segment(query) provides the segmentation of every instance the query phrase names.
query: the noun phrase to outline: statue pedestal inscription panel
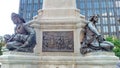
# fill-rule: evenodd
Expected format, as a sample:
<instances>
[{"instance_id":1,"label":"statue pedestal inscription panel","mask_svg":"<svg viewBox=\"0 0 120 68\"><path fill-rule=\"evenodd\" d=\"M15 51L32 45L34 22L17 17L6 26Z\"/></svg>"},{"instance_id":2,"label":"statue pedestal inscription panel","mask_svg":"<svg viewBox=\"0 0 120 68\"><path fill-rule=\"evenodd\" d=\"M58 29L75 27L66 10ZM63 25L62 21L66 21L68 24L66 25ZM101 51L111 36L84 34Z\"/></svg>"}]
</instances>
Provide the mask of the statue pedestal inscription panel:
<instances>
[{"instance_id":1,"label":"statue pedestal inscription panel","mask_svg":"<svg viewBox=\"0 0 120 68\"><path fill-rule=\"evenodd\" d=\"M74 52L74 44L73 39L74 41L73 35L73 31L43 31L43 36L42 40L43 38L42 43L42 51L45 52Z\"/></svg>"}]
</instances>

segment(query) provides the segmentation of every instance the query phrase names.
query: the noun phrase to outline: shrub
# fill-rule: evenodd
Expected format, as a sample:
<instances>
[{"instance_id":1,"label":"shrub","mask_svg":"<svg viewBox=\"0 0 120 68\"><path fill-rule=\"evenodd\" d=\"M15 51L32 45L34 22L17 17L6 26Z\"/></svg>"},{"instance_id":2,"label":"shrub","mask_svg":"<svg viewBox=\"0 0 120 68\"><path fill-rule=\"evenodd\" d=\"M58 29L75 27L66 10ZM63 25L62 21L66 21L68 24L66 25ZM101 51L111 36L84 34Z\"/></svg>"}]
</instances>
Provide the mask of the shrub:
<instances>
[{"instance_id":1,"label":"shrub","mask_svg":"<svg viewBox=\"0 0 120 68\"><path fill-rule=\"evenodd\" d=\"M0 36L0 55L2 55L2 51L1 51L3 46L5 45L4 40L2 36Z\"/></svg>"},{"instance_id":2,"label":"shrub","mask_svg":"<svg viewBox=\"0 0 120 68\"><path fill-rule=\"evenodd\" d=\"M106 41L108 41L114 44L113 52L115 53L115 56L120 57L120 40L113 36L114 37L106 37Z\"/></svg>"}]
</instances>

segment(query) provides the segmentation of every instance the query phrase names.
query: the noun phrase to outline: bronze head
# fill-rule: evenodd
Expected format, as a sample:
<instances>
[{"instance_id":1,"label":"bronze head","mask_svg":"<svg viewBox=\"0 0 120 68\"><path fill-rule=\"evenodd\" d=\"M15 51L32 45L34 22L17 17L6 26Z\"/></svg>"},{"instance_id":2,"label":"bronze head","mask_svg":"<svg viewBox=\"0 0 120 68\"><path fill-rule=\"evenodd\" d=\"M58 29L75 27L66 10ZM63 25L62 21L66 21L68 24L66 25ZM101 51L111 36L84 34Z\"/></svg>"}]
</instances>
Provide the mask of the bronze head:
<instances>
[{"instance_id":1,"label":"bronze head","mask_svg":"<svg viewBox=\"0 0 120 68\"><path fill-rule=\"evenodd\" d=\"M26 23L25 22L25 20L19 15L15 13L12 13L11 16L11 18L14 24Z\"/></svg>"},{"instance_id":2,"label":"bronze head","mask_svg":"<svg viewBox=\"0 0 120 68\"><path fill-rule=\"evenodd\" d=\"M91 16L91 17L89 21L94 22L92 23L97 23L98 21L98 19L99 15L95 15Z\"/></svg>"}]
</instances>

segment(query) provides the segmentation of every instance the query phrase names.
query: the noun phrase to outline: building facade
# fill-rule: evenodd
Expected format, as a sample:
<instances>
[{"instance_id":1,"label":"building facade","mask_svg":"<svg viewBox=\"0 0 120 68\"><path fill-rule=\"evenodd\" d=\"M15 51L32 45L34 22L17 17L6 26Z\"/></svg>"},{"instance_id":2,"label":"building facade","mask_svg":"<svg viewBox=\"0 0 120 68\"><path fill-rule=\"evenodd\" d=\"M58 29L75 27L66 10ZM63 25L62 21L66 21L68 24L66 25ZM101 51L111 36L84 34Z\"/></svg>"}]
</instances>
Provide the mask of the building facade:
<instances>
[{"instance_id":1,"label":"building facade","mask_svg":"<svg viewBox=\"0 0 120 68\"><path fill-rule=\"evenodd\" d=\"M99 16L99 22L97 24L98 29L101 33L102 34L105 36L109 36L107 35L113 36L117 36L119 39L120 31L119 33L120 29L120 23L116 20L118 20L119 17L120 19L120 12L119 14L120 8L120 0L76 0L76 5L79 10L80 8L80 13L86 17L86 20L89 20L90 16L95 15L93 14L98 14ZM27 21L31 20L33 17L33 16L37 15L37 11L42 8L42 6L43 0L20 0L20 3L19 14Z\"/></svg>"},{"instance_id":2,"label":"building facade","mask_svg":"<svg viewBox=\"0 0 120 68\"><path fill-rule=\"evenodd\" d=\"M27 21L31 20L33 17L33 16L37 15L37 11L42 8L42 6L43 0L20 0L19 13L23 18Z\"/></svg>"}]
</instances>

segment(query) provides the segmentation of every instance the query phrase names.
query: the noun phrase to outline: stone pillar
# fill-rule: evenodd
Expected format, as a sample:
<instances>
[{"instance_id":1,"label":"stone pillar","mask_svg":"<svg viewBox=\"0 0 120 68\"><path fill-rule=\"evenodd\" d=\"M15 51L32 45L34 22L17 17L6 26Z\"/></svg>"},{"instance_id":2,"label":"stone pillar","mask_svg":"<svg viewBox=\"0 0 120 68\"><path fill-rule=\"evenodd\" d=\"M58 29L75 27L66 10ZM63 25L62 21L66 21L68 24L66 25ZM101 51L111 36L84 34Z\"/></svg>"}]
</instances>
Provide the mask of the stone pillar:
<instances>
[{"instance_id":1,"label":"stone pillar","mask_svg":"<svg viewBox=\"0 0 120 68\"><path fill-rule=\"evenodd\" d=\"M80 55L79 48L80 50L80 33L82 29L82 26L84 26L85 20L84 15L83 17L80 13L79 14L80 10L76 8L76 0L43 0L43 7L42 9L38 11L38 15L35 17L34 18L32 22L33 22L32 25L35 29L37 34L37 45L35 49L35 52L41 55L52 55L53 53L53 52L49 52L51 51L44 52L42 51L43 47L43 36L44 32L53 32L51 33L56 34L56 32L60 33L59 32L63 34L68 32L71 31L73 32L73 38L72 36L73 44L73 48L74 50L70 52L62 50L60 51L54 51L54 56L55 54L56 56L61 55ZM53 43L58 43L54 41L53 41ZM64 42L66 41L64 37ZM67 46L70 46L68 45L64 44ZM56 47L52 46L55 48L58 48ZM57 46L57 44L54 45ZM56 50L58 49L53 49ZM56 39L58 39L57 37ZM50 46L49 44L48 46ZM66 49L65 47L64 49Z\"/></svg>"},{"instance_id":2,"label":"stone pillar","mask_svg":"<svg viewBox=\"0 0 120 68\"><path fill-rule=\"evenodd\" d=\"M65 8L63 9L74 8L72 9L76 8L76 0L58 0L60 1L56 0L43 0L43 9L56 9Z\"/></svg>"}]
</instances>

